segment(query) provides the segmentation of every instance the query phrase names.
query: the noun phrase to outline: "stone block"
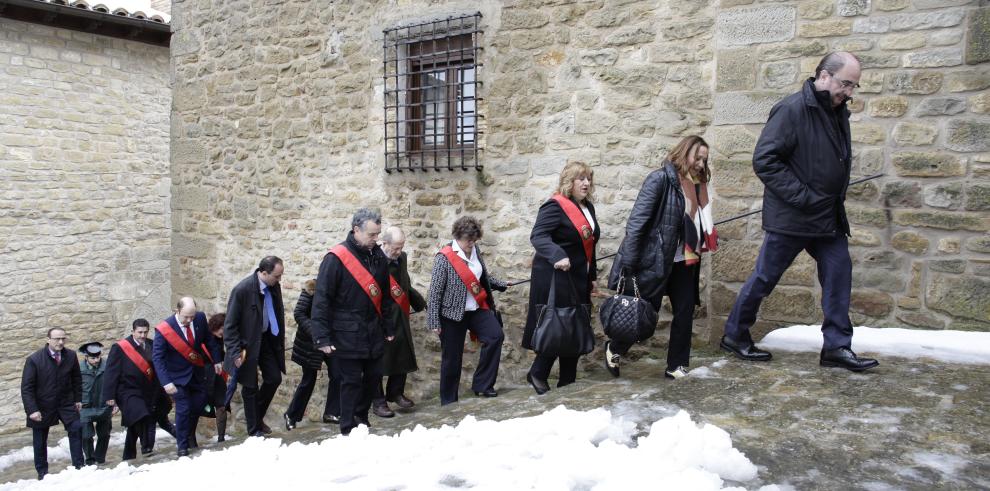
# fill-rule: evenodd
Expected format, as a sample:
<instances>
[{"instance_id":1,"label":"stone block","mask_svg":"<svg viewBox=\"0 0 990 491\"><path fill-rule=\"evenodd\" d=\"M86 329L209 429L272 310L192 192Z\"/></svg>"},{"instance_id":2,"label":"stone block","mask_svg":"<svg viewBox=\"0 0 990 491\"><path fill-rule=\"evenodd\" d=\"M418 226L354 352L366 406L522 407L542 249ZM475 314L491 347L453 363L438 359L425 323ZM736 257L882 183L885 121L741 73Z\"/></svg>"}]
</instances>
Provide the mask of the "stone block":
<instances>
[{"instance_id":1,"label":"stone block","mask_svg":"<svg viewBox=\"0 0 990 491\"><path fill-rule=\"evenodd\" d=\"M899 312L894 315L897 319L907 324L912 326L930 329L945 329L946 324L943 320L928 312Z\"/></svg>"},{"instance_id":2,"label":"stone block","mask_svg":"<svg viewBox=\"0 0 990 491\"><path fill-rule=\"evenodd\" d=\"M939 239L937 246L937 251L941 254L958 254L961 250L961 240L957 237L944 237Z\"/></svg>"},{"instance_id":3,"label":"stone block","mask_svg":"<svg viewBox=\"0 0 990 491\"><path fill-rule=\"evenodd\" d=\"M751 160L730 159L728 160L719 160L715 170L716 176L713 180L713 184L719 196L730 198L758 198L762 196L763 184L753 172Z\"/></svg>"},{"instance_id":4,"label":"stone block","mask_svg":"<svg viewBox=\"0 0 990 491\"><path fill-rule=\"evenodd\" d=\"M966 175L966 163L952 154L924 152L904 152L892 155L892 163L899 176L908 177L945 177Z\"/></svg>"},{"instance_id":5,"label":"stone block","mask_svg":"<svg viewBox=\"0 0 990 491\"><path fill-rule=\"evenodd\" d=\"M948 230L965 230L977 232L985 232L990 230L990 218L982 213L948 212L943 211L937 212L893 210L893 219L895 224L903 226L921 227Z\"/></svg>"},{"instance_id":6,"label":"stone block","mask_svg":"<svg viewBox=\"0 0 990 491\"><path fill-rule=\"evenodd\" d=\"M663 39L672 41L688 39L701 35L706 35L710 33L714 21L708 17L702 17L692 20L670 24L662 31Z\"/></svg>"},{"instance_id":7,"label":"stone block","mask_svg":"<svg viewBox=\"0 0 990 491\"><path fill-rule=\"evenodd\" d=\"M868 230L864 230L857 227L851 227L851 235L848 240L850 245L855 246L875 247L881 244L880 238L873 232Z\"/></svg>"},{"instance_id":8,"label":"stone block","mask_svg":"<svg viewBox=\"0 0 990 491\"><path fill-rule=\"evenodd\" d=\"M834 1L828 0L807 0L798 4L798 13L801 19L814 20L819 20L827 18L831 16L834 10Z\"/></svg>"},{"instance_id":9,"label":"stone block","mask_svg":"<svg viewBox=\"0 0 990 491\"><path fill-rule=\"evenodd\" d=\"M903 273L897 271L893 271L880 269L858 268L854 268L852 278L852 283L854 291L858 289L865 288L883 291L891 293L898 293L904 290L906 283Z\"/></svg>"},{"instance_id":10,"label":"stone block","mask_svg":"<svg viewBox=\"0 0 990 491\"><path fill-rule=\"evenodd\" d=\"M718 50L716 60L716 91L720 92L750 90L756 87L756 69L758 65L755 51L748 48L740 49Z\"/></svg>"},{"instance_id":11,"label":"stone block","mask_svg":"<svg viewBox=\"0 0 990 491\"><path fill-rule=\"evenodd\" d=\"M891 34L880 38L879 43L881 49L890 50L904 50L921 48L925 46L927 41L926 35L921 32L911 32L899 34Z\"/></svg>"},{"instance_id":12,"label":"stone block","mask_svg":"<svg viewBox=\"0 0 990 491\"><path fill-rule=\"evenodd\" d=\"M549 23L549 18L547 13L543 11L534 9L503 9L501 19L501 29L505 30L526 29L532 29L542 27Z\"/></svg>"},{"instance_id":13,"label":"stone block","mask_svg":"<svg viewBox=\"0 0 990 491\"><path fill-rule=\"evenodd\" d=\"M951 209L958 209L961 203L963 190L961 183L941 183L934 185L926 186L924 190L924 201L926 205L936 208Z\"/></svg>"},{"instance_id":14,"label":"stone block","mask_svg":"<svg viewBox=\"0 0 990 491\"><path fill-rule=\"evenodd\" d=\"M715 94L713 124L717 125L736 124L765 123L772 106L787 95L785 94L770 92L730 92Z\"/></svg>"},{"instance_id":15,"label":"stone block","mask_svg":"<svg viewBox=\"0 0 990 491\"><path fill-rule=\"evenodd\" d=\"M872 144L883 143L886 139L886 128L880 124L857 122L850 122L851 140L857 143Z\"/></svg>"},{"instance_id":16,"label":"stone block","mask_svg":"<svg viewBox=\"0 0 990 491\"><path fill-rule=\"evenodd\" d=\"M873 39L866 37L851 37L847 38L841 38L831 41L832 50L848 51L856 53L868 51L872 49L874 45ZM810 61L815 61L817 66L817 60L807 60ZM809 70L809 72L813 72L813 70Z\"/></svg>"},{"instance_id":17,"label":"stone block","mask_svg":"<svg viewBox=\"0 0 990 491\"><path fill-rule=\"evenodd\" d=\"M710 143L715 151L728 157L732 157L741 154L750 156L753 152L758 136L744 127L740 126L730 126L722 127L714 126L709 129L709 134L706 138ZM749 174L752 174L751 167Z\"/></svg>"},{"instance_id":18,"label":"stone block","mask_svg":"<svg viewBox=\"0 0 990 491\"><path fill-rule=\"evenodd\" d=\"M943 81L943 76L941 72L933 71L920 72L918 71L903 71L885 74L885 83L887 90L899 94L922 94L926 95L938 92L942 85Z\"/></svg>"},{"instance_id":19,"label":"stone block","mask_svg":"<svg viewBox=\"0 0 990 491\"><path fill-rule=\"evenodd\" d=\"M865 225L879 228L883 228L888 225L889 219L884 210L871 207L866 207L853 204L847 202L846 209L848 219L851 224Z\"/></svg>"},{"instance_id":20,"label":"stone block","mask_svg":"<svg viewBox=\"0 0 990 491\"><path fill-rule=\"evenodd\" d=\"M619 54L617 50L613 48L607 48L609 49L583 50L578 53L579 61L582 66L604 66L613 65L618 59Z\"/></svg>"},{"instance_id":21,"label":"stone block","mask_svg":"<svg viewBox=\"0 0 990 491\"><path fill-rule=\"evenodd\" d=\"M759 319L792 322L806 322L812 318L816 318L819 314L819 308L812 292L803 288L778 286L764 301L760 308Z\"/></svg>"},{"instance_id":22,"label":"stone block","mask_svg":"<svg viewBox=\"0 0 990 491\"><path fill-rule=\"evenodd\" d=\"M828 53L828 45L823 41L818 39L806 41L796 41L785 43L779 43L761 47L759 51L759 59L766 61L775 61L794 58L820 56Z\"/></svg>"},{"instance_id":23,"label":"stone block","mask_svg":"<svg viewBox=\"0 0 990 491\"><path fill-rule=\"evenodd\" d=\"M925 12L895 14L890 17L891 21L891 29L895 31L907 30L932 29L951 27L961 24L966 15L964 9L944 9L944 10Z\"/></svg>"},{"instance_id":24,"label":"stone block","mask_svg":"<svg viewBox=\"0 0 990 491\"><path fill-rule=\"evenodd\" d=\"M889 96L887 97L877 97L869 100L869 113L871 117L883 118L900 117L907 113L908 105L908 99L898 96Z\"/></svg>"},{"instance_id":25,"label":"stone block","mask_svg":"<svg viewBox=\"0 0 990 491\"><path fill-rule=\"evenodd\" d=\"M990 184L974 184L966 186L965 192L964 209L968 211L990 211Z\"/></svg>"},{"instance_id":26,"label":"stone block","mask_svg":"<svg viewBox=\"0 0 990 491\"><path fill-rule=\"evenodd\" d=\"M173 186L172 197L172 210L207 211L209 207L209 203L210 189L205 187L183 186Z\"/></svg>"},{"instance_id":27,"label":"stone block","mask_svg":"<svg viewBox=\"0 0 990 491\"><path fill-rule=\"evenodd\" d=\"M887 33L890 29L890 20L886 17L867 17L869 18L854 19L852 26L852 31L855 33L868 33L872 34L877 33Z\"/></svg>"},{"instance_id":28,"label":"stone block","mask_svg":"<svg viewBox=\"0 0 990 491\"><path fill-rule=\"evenodd\" d=\"M905 252L916 255L922 255L926 253L930 246L930 241L924 236L912 231L902 231L894 234L891 239L891 246L896 249Z\"/></svg>"},{"instance_id":29,"label":"stone block","mask_svg":"<svg viewBox=\"0 0 990 491\"><path fill-rule=\"evenodd\" d=\"M848 19L830 19L828 20L806 22L799 25L798 30L798 36L806 38L844 36L851 34L852 30L853 21Z\"/></svg>"},{"instance_id":30,"label":"stone block","mask_svg":"<svg viewBox=\"0 0 990 491\"><path fill-rule=\"evenodd\" d=\"M798 65L792 61L769 62L763 66L762 75L764 86L771 88L783 88L792 85L797 81L798 75Z\"/></svg>"},{"instance_id":31,"label":"stone block","mask_svg":"<svg viewBox=\"0 0 990 491\"><path fill-rule=\"evenodd\" d=\"M941 274L934 274L929 280L926 295L926 304L929 309L945 313L954 318L970 319L982 322L990 322L990 278L981 278L969 276L961 276Z\"/></svg>"},{"instance_id":32,"label":"stone block","mask_svg":"<svg viewBox=\"0 0 990 491\"><path fill-rule=\"evenodd\" d=\"M945 146L952 150L960 152L980 152L990 150L990 121L973 119L952 119L946 125L946 137Z\"/></svg>"},{"instance_id":33,"label":"stone block","mask_svg":"<svg viewBox=\"0 0 990 491\"><path fill-rule=\"evenodd\" d=\"M856 290L851 293L850 304L850 311L862 314L872 318L878 318L885 317L893 311L894 305L893 297L887 293Z\"/></svg>"},{"instance_id":34,"label":"stone block","mask_svg":"<svg viewBox=\"0 0 990 491\"><path fill-rule=\"evenodd\" d=\"M910 6L910 0L875 0L874 5L878 10L885 11L895 11L902 10Z\"/></svg>"},{"instance_id":35,"label":"stone block","mask_svg":"<svg viewBox=\"0 0 990 491\"><path fill-rule=\"evenodd\" d=\"M981 90L990 88L990 69L982 68L976 68L967 70L953 71L946 75L946 86L950 92L961 92Z\"/></svg>"},{"instance_id":36,"label":"stone block","mask_svg":"<svg viewBox=\"0 0 990 491\"><path fill-rule=\"evenodd\" d=\"M901 66L901 57L894 53L889 53L882 52L878 53L858 53L857 55L860 59L862 68L866 70L885 68L897 68ZM816 64L816 60L812 60Z\"/></svg>"},{"instance_id":37,"label":"stone block","mask_svg":"<svg viewBox=\"0 0 990 491\"><path fill-rule=\"evenodd\" d=\"M885 154L883 148L864 148L853 150L853 173L861 175L868 175L878 173L884 168Z\"/></svg>"},{"instance_id":38,"label":"stone block","mask_svg":"<svg viewBox=\"0 0 990 491\"><path fill-rule=\"evenodd\" d=\"M985 114L990 113L990 92L985 91L969 98L970 112L978 114Z\"/></svg>"},{"instance_id":39,"label":"stone block","mask_svg":"<svg viewBox=\"0 0 990 491\"><path fill-rule=\"evenodd\" d=\"M990 277L990 260L986 259L971 259L969 262L972 274L985 277Z\"/></svg>"},{"instance_id":40,"label":"stone block","mask_svg":"<svg viewBox=\"0 0 990 491\"><path fill-rule=\"evenodd\" d=\"M965 272L967 264L965 260L955 259L951 259L947 260L933 260L928 262L930 272L931 271L944 272L956 274L960 274Z\"/></svg>"},{"instance_id":41,"label":"stone block","mask_svg":"<svg viewBox=\"0 0 990 491\"><path fill-rule=\"evenodd\" d=\"M920 68L933 68L957 66L963 64L962 52L956 48L934 48L929 50L907 53L902 56L902 65L905 67Z\"/></svg>"},{"instance_id":42,"label":"stone block","mask_svg":"<svg viewBox=\"0 0 990 491\"><path fill-rule=\"evenodd\" d=\"M930 34L928 38L929 44L935 46L950 46L958 44L962 40L963 32L956 30L948 30L946 31L937 31Z\"/></svg>"},{"instance_id":43,"label":"stone block","mask_svg":"<svg viewBox=\"0 0 990 491\"><path fill-rule=\"evenodd\" d=\"M871 0L838 0L837 11L838 15L843 16L856 16L869 14L871 5Z\"/></svg>"},{"instance_id":44,"label":"stone block","mask_svg":"<svg viewBox=\"0 0 990 491\"><path fill-rule=\"evenodd\" d=\"M930 97L922 100L917 106L914 111L914 115L919 117L928 116L951 116L965 111L966 105L966 100L958 97Z\"/></svg>"},{"instance_id":45,"label":"stone block","mask_svg":"<svg viewBox=\"0 0 990 491\"><path fill-rule=\"evenodd\" d=\"M934 126L916 123L901 122L896 125L892 134L894 141L900 145L905 146L921 146L933 144L938 134L938 129Z\"/></svg>"},{"instance_id":46,"label":"stone block","mask_svg":"<svg viewBox=\"0 0 990 491\"><path fill-rule=\"evenodd\" d=\"M865 182L858 185L849 187L847 191L847 198L851 200L862 202L874 202L880 195L879 187L874 182Z\"/></svg>"},{"instance_id":47,"label":"stone block","mask_svg":"<svg viewBox=\"0 0 990 491\"><path fill-rule=\"evenodd\" d=\"M715 27L715 34L717 45L729 47L791 40L794 36L796 16L797 12L794 7L786 5L765 5L757 7L719 11Z\"/></svg>"},{"instance_id":48,"label":"stone block","mask_svg":"<svg viewBox=\"0 0 990 491\"><path fill-rule=\"evenodd\" d=\"M970 10L969 18L966 27L966 36L965 59L966 63L972 65L990 61L990 7L984 7L977 9Z\"/></svg>"},{"instance_id":49,"label":"stone block","mask_svg":"<svg viewBox=\"0 0 990 491\"><path fill-rule=\"evenodd\" d=\"M980 236L972 237L965 241L965 247L968 251L982 253L990 253L990 235L984 235Z\"/></svg>"},{"instance_id":50,"label":"stone block","mask_svg":"<svg viewBox=\"0 0 990 491\"><path fill-rule=\"evenodd\" d=\"M653 28L638 26L618 29L605 37L603 44L607 46L629 46L645 44L653 42L656 37L656 32Z\"/></svg>"},{"instance_id":51,"label":"stone block","mask_svg":"<svg viewBox=\"0 0 990 491\"><path fill-rule=\"evenodd\" d=\"M880 93L883 89L884 73L880 71L868 71L862 74L860 81L861 88L859 90L860 94Z\"/></svg>"}]
</instances>

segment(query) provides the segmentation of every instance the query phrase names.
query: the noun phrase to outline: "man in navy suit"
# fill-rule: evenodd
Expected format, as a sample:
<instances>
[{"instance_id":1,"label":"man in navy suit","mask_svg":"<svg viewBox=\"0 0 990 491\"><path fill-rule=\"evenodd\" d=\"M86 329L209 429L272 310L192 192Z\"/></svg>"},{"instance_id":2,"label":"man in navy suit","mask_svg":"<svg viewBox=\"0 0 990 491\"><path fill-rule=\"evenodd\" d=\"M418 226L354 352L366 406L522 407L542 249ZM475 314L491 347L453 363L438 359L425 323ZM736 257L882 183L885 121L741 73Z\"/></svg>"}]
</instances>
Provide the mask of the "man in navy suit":
<instances>
[{"instance_id":1,"label":"man in navy suit","mask_svg":"<svg viewBox=\"0 0 990 491\"><path fill-rule=\"evenodd\" d=\"M178 302L175 315L169 317L156 326L156 334L153 345L153 364L159 380L164 389L175 401L175 417L177 452L178 457L189 455L190 439L194 434L199 417L207 403L205 384L206 370L210 369L220 374L221 364L210 365L209 360L220 360L220 353L214 337L209 333L207 319L203 312L198 312L194 299L184 296Z\"/></svg>"}]
</instances>

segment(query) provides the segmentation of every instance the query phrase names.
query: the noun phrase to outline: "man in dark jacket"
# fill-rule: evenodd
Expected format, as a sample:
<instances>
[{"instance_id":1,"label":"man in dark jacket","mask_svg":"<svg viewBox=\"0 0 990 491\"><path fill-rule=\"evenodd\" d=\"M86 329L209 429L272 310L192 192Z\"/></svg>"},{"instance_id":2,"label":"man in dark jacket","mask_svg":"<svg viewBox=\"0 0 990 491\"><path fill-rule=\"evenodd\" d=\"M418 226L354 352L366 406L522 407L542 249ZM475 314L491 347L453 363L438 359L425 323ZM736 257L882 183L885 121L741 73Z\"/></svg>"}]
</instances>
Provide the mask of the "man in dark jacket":
<instances>
[{"instance_id":1,"label":"man in dark jacket","mask_svg":"<svg viewBox=\"0 0 990 491\"><path fill-rule=\"evenodd\" d=\"M293 344L291 359L302 368L302 376L283 418L286 430L293 430L297 422L302 420L307 406L316 385L317 375L324 365L327 365L328 380L328 392L323 415L324 422L339 423L339 380L332 376L330 365L331 357L318 350L313 343L312 334L312 305L316 287L316 280L310 279L305 282L293 313L297 328Z\"/></svg>"},{"instance_id":2,"label":"man in dark jacket","mask_svg":"<svg viewBox=\"0 0 990 491\"><path fill-rule=\"evenodd\" d=\"M113 406L107 404L102 394L106 364L102 360L102 344L98 342L90 342L81 346L79 350L83 355L85 359L79 361L82 381L82 392L83 396L81 414L83 448L86 465L104 464L112 425ZM94 446L94 436L96 440Z\"/></svg>"},{"instance_id":3,"label":"man in dark jacket","mask_svg":"<svg viewBox=\"0 0 990 491\"><path fill-rule=\"evenodd\" d=\"M383 389L381 378L376 384L376 392L373 402L373 412L380 417L393 417L395 413L388 407L388 402L395 403L400 409L411 409L415 404L404 393L408 373L418 370L409 319L410 313L423 311L426 307L426 300L411 284L407 266L407 255L403 250L406 240L403 231L398 227L393 226L387 228L381 235L382 249L388 259L389 281L388 291L399 308L392 309L392 320L396 329L396 336L393 342L386 343L383 358L383 375L388 377L387 386Z\"/></svg>"},{"instance_id":4,"label":"man in dark jacket","mask_svg":"<svg viewBox=\"0 0 990 491\"><path fill-rule=\"evenodd\" d=\"M284 268L282 260L274 256L267 256L260 261L257 269L233 288L228 301L224 326L224 343L226 350L225 368L229 374L237 367L237 382L241 384L245 418L248 435L262 437L272 432L264 422L264 418L285 372L285 323L280 281ZM260 369L262 381L260 390L258 384L258 373Z\"/></svg>"},{"instance_id":5,"label":"man in dark jacket","mask_svg":"<svg viewBox=\"0 0 990 491\"><path fill-rule=\"evenodd\" d=\"M21 389L22 400L27 419L27 427L32 428L33 440L34 461L39 480L48 473L47 444L50 427L61 421L68 435L72 465L80 469L84 464L81 435L80 411L82 407L82 386L80 368L74 351L63 349L67 336L65 330L58 328L50 328L47 335L47 345L29 356L25 363L22 376Z\"/></svg>"},{"instance_id":6,"label":"man in dark jacket","mask_svg":"<svg viewBox=\"0 0 990 491\"><path fill-rule=\"evenodd\" d=\"M137 453L136 444L140 439L142 455L150 455L154 448L156 424L156 402L169 400L159 382L154 370L151 357L153 347L147 339L150 329L150 324L146 319L140 318L132 321L132 334L114 344L110 349L106 362L103 389L103 399L107 405L116 407L121 412L121 423L126 429L122 460L134 459ZM174 434L174 428L167 418L168 410L164 410L168 429ZM170 403L164 407L171 409Z\"/></svg>"},{"instance_id":7,"label":"man in dark jacket","mask_svg":"<svg viewBox=\"0 0 990 491\"><path fill-rule=\"evenodd\" d=\"M851 145L848 102L858 85L861 73L860 61L848 52L834 52L825 56L816 69L815 78L807 80L800 91L785 98L773 107L754 152L753 169L765 185L762 214L765 238L753 273L742 287L726 324L720 347L743 359L754 361L767 361L772 357L770 353L755 347L749 329L754 324L761 301L771 293L781 276L803 249L816 260L822 292L824 341L819 364L861 371L878 366L877 360L859 357L851 351L852 327L848 314L850 300L852 267L846 239L850 232L844 206L851 165Z\"/></svg>"},{"instance_id":8,"label":"man in dark jacket","mask_svg":"<svg viewBox=\"0 0 990 491\"><path fill-rule=\"evenodd\" d=\"M319 350L334 357L334 376L340 377L340 431L346 436L358 423L368 425L368 414L375 391L375 384L381 381L384 341L395 339L392 312L395 304L390 295L384 294L389 285L387 259L376 242L381 229L381 215L377 212L362 208L356 212L351 221L352 229L345 241L333 247L323 260L318 274L312 319L314 341Z\"/></svg>"}]
</instances>

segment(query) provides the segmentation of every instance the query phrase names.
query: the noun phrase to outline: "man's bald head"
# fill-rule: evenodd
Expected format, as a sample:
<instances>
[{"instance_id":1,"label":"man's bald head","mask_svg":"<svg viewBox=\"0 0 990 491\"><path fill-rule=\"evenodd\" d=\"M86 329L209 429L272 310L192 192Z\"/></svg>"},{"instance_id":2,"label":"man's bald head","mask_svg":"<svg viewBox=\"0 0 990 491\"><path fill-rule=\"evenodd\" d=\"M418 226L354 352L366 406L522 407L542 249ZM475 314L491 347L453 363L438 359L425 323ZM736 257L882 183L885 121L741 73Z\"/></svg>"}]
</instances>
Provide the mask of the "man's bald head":
<instances>
[{"instance_id":1,"label":"man's bald head","mask_svg":"<svg viewBox=\"0 0 990 491\"><path fill-rule=\"evenodd\" d=\"M180 324L181 325L186 325L192 322L192 321L195 316L197 309L196 303L192 297L181 297L177 303L176 308L176 317Z\"/></svg>"},{"instance_id":2,"label":"man's bald head","mask_svg":"<svg viewBox=\"0 0 990 491\"><path fill-rule=\"evenodd\" d=\"M388 226L381 235L382 245L382 249L389 258L393 260L399 257L405 244L405 236L403 231L397 226Z\"/></svg>"}]
</instances>

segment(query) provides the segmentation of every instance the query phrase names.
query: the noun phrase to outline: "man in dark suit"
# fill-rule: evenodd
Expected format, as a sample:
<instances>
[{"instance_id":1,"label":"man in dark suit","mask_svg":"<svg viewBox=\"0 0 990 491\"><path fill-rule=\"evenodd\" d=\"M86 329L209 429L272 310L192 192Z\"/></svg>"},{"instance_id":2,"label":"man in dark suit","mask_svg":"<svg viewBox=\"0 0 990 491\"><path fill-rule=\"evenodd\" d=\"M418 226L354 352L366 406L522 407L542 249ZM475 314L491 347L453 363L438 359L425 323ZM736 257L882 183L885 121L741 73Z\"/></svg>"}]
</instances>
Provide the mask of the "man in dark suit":
<instances>
[{"instance_id":1,"label":"man in dark suit","mask_svg":"<svg viewBox=\"0 0 990 491\"><path fill-rule=\"evenodd\" d=\"M61 421L68 435L72 465L80 469L84 463L82 447L80 412L82 405L82 381L78 359L73 351L65 349L66 331L60 328L51 328L47 335L47 345L29 356L25 363L22 376L21 393L23 404L27 418L27 427L32 428L35 467L40 481L48 473L47 444L50 427Z\"/></svg>"},{"instance_id":2,"label":"man in dark suit","mask_svg":"<svg viewBox=\"0 0 990 491\"><path fill-rule=\"evenodd\" d=\"M208 359L219 360L220 353L214 337L210 335L205 314L198 311L194 300L189 297L182 297L177 304L176 314L162 321L156 328L152 357L155 370L163 388L175 401L175 417L177 452L179 457L188 455L190 446L194 446L196 425L207 403L205 388L206 370L212 369L216 373L221 372L221 364L210 365Z\"/></svg>"},{"instance_id":3,"label":"man in dark suit","mask_svg":"<svg viewBox=\"0 0 990 491\"><path fill-rule=\"evenodd\" d=\"M352 218L352 229L344 242L333 247L323 260L318 275L312 314L313 341L319 350L331 356L334 375L340 378L340 430L345 436L359 424L368 425L368 414L375 391L375 385L381 383L384 342L393 340L395 331L392 313L396 303L386 292L389 285L387 259L376 241L381 230L381 217L378 212L362 208Z\"/></svg>"},{"instance_id":4,"label":"man in dark suit","mask_svg":"<svg viewBox=\"0 0 990 491\"><path fill-rule=\"evenodd\" d=\"M276 256L267 256L261 260L257 269L234 287L228 300L223 338L226 350L225 366L229 374L237 367L237 382L241 384L247 431L250 436L264 436L272 431L264 423L265 415L286 370L284 353L285 337L284 307L279 282L284 270L283 261ZM258 384L258 373L260 369L262 381L260 390Z\"/></svg>"}]
</instances>

